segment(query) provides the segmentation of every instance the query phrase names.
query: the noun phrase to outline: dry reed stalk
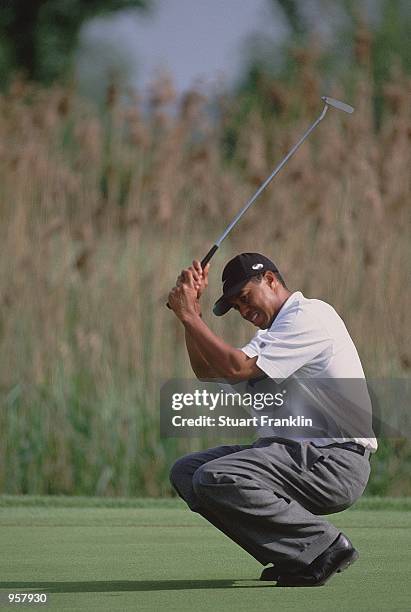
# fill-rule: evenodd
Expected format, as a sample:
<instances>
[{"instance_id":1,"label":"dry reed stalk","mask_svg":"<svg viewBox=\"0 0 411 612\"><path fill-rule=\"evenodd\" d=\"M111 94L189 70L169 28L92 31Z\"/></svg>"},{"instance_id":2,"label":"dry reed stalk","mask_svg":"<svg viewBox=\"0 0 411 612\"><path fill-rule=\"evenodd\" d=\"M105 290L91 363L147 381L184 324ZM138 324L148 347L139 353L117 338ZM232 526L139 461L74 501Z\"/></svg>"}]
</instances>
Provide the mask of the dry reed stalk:
<instances>
[{"instance_id":1,"label":"dry reed stalk","mask_svg":"<svg viewBox=\"0 0 411 612\"><path fill-rule=\"evenodd\" d=\"M179 324L164 306L168 292L181 268L206 252L214 238L303 131L316 106L318 87L315 58L304 55L304 78L290 86L276 83L263 84L279 112L268 120L256 110L236 128L236 145L228 162L221 138L236 104L223 99L220 119L211 120L203 94L190 91L176 115L166 112L174 94L169 80L159 81L153 91L149 116L144 116L136 99L130 108L121 107L116 91L111 91L106 117L99 116L71 93L56 89L46 92L19 82L0 101L0 202L3 255L0 265L1 334L1 384L5 406L0 425L0 489L10 492L46 492L161 495L167 489L167 466L180 450L196 448L194 441L175 442L158 440L158 395L160 382L172 376L191 376ZM204 313L216 331L239 346L253 334L234 312L217 321L209 313L214 298L219 292L222 263L239 251L260 250L275 259L291 288L331 302L342 315L361 353L367 373L374 376L410 375L411 355L405 332L410 326L410 149L411 119L407 95L409 84L395 71L387 87L384 120L379 131L374 128L370 80L358 82L354 102L357 108L352 118L331 117L301 150L222 247L212 266L209 292L204 298ZM306 112L290 119L303 100L307 100Z\"/></svg>"}]
</instances>

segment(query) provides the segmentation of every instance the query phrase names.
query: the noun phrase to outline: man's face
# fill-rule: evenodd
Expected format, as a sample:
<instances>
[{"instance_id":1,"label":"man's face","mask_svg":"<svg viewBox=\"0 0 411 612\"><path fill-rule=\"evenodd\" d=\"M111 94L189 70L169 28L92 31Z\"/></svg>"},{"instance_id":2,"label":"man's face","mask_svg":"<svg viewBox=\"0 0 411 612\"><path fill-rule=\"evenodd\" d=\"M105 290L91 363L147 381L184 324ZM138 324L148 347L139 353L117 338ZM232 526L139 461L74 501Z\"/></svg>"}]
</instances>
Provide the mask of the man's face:
<instances>
[{"instance_id":1,"label":"man's face","mask_svg":"<svg viewBox=\"0 0 411 612\"><path fill-rule=\"evenodd\" d=\"M277 305L278 299L276 289L278 283L273 275L267 273L260 282L251 280L243 287L239 293L229 301L233 304L233 308L240 312L242 317L257 327L264 329L268 328L278 311Z\"/></svg>"}]
</instances>

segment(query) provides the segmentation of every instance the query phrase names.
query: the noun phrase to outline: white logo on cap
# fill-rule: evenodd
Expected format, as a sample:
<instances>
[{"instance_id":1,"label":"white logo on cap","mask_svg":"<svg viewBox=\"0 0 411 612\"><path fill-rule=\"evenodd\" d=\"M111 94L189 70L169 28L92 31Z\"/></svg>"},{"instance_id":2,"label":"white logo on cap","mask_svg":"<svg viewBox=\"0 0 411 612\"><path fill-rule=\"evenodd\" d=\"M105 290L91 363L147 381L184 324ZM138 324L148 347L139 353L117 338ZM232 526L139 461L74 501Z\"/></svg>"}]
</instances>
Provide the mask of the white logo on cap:
<instances>
[{"instance_id":1,"label":"white logo on cap","mask_svg":"<svg viewBox=\"0 0 411 612\"><path fill-rule=\"evenodd\" d=\"M254 270L258 270L262 268L263 268L263 264L261 263L257 263L252 266L253 271Z\"/></svg>"}]
</instances>

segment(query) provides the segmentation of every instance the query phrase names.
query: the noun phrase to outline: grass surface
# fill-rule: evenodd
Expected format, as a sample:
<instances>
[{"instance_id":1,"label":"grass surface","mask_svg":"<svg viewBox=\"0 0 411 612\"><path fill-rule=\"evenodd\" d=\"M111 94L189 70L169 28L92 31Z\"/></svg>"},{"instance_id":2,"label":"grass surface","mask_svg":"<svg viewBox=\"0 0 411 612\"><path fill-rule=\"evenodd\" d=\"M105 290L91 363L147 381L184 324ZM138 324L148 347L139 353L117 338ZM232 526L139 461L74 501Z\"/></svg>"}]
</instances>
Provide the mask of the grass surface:
<instances>
[{"instance_id":1,"label":"grass surface","mask_svg":"<svg viewBox=\"0 0 411 612\"><path fill-rule=\"evenodd\" d=\"M281 589L270 583L257 582L261 568L257 562L200 517L188 511L179 500L134 500L134 506L105 506L98 499L94 506L77 499L77 506L64 505L63 498L39 498L22 500L2 497L0 508L0 537L2 553L0 559L0 593L4 603L5 593L30 591L45 592L49 595L48 610L178 610L182 612L210 610L302 610L308 611L333 610L410 610L411 590L408 578L411 564L411 512L400 508L410 507L408 499L399 504L388 500L363 500L362 505L329 518L351 538L360 551L360 560L343 574L335 576L326 587L314 589Z\"/></svg>"}]
</instances>

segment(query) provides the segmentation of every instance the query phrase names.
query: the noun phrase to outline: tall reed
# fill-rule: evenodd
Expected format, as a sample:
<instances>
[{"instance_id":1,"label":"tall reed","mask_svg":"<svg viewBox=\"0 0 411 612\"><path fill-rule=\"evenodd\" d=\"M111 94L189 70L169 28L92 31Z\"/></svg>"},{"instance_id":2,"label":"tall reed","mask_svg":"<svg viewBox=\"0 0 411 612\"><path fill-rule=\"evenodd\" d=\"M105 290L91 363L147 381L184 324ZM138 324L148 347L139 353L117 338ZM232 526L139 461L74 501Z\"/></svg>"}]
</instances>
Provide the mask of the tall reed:
<instances>
[{"instance_id":1,"label":"tall reed","mask_svg":"<svg viewBox=\"0 0 411 612\"><path fill-rule=\"evenodd\" d=\"M215 238L320 110L318 76L313 65L309 91L306 77L290 85L270 83L274 111L268 116L255 108L241 115L241 100L221 94L215 102L198 91L190 91L178 103L167 78L156 83L149 100L119 100L114 89L109 92L106 112L101 116L71 91L58 88L41 89L17 79L0 100L0 195L2 256L0 263L0 378L2 405L0 416L0 491L10 493L55 493L111 495L162 495L170 493L167 472L173 459L186 450L203 447L206 441L160 440L158 422L160 383L173 376L191 376L180 325L165 307L168 292L181 268L206 252ZM376 377L409 376L411 367L410 326L410 148L411 124L408 81L395 71L385 89L385 112L380 130L374 127L372 88L366 73L352 87L350 101L357 109L351 118L332 112L236 229L211 264L211 285L204 299L204 313L215 331L239 347L254 333L234 313L217 320L208 314L214 298L218 295L222 265L237 252L251 250L264 252L276 261L290 287L332 303L345 320L359 350L367 374ZM394 443L385 444L370 490L403 494L411 493L409 470L409 445L393 452ZM345 99L343 90L326 92ZM176 104L177 112L167 111L170 103Z\"/></svg>"}]
</instances>

